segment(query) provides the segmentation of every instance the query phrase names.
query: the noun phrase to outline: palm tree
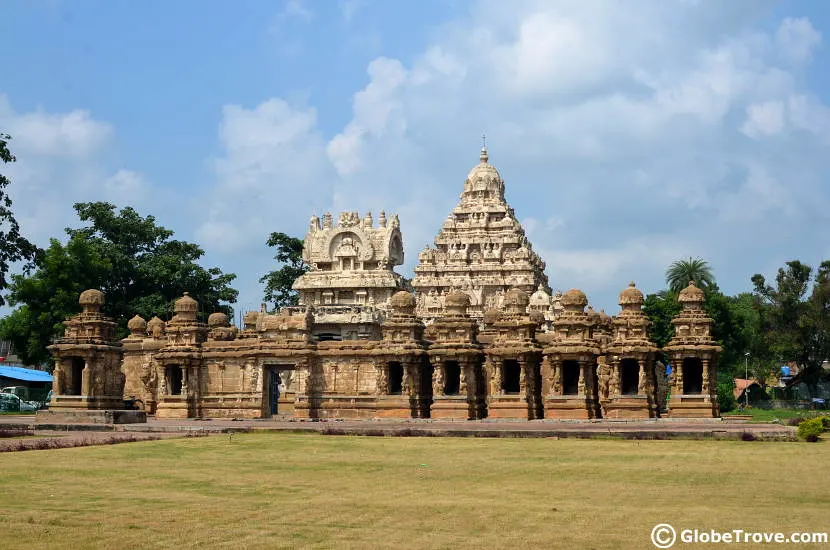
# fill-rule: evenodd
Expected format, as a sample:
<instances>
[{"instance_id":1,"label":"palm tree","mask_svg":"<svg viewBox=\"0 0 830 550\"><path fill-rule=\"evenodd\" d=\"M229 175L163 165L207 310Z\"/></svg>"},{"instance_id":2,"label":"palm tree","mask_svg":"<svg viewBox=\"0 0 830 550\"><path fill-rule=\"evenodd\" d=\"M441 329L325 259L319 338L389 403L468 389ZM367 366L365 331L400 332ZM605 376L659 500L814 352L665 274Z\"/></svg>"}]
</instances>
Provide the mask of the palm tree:
<instances>
[{"instance_id":1,"label":"palm tree","mask_svg":"<svg viewBox=\"0 0 830 550\"><path fill-rule=\"evenodd\" d=\"M670 265L666 272L666 281L670 291L678 292L687 286L690 281L694 281L695 285L703 289L711 287L715 285L715 279L708 262L700 258L694 258L689 257L689 259L677 260Z\"/></svg>"}]
</instances>

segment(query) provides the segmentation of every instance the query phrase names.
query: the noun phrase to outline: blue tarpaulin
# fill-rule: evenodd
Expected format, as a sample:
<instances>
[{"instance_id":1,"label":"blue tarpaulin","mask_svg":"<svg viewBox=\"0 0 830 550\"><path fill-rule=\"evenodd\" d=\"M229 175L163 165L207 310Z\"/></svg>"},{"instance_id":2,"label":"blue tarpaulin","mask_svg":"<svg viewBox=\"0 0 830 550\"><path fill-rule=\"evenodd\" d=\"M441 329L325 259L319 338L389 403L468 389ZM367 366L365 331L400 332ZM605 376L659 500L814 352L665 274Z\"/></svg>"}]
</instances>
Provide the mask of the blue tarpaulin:
<instances>
[{"instance_id":1,"label":"blue tarpaulin","mask_svg":"<svg viewBox=\"0 0 830 550\"><path fill-rule=\"evenodd\" d=\"M31 382L52 382L52 377L48 372L31 369L19 367L14 367L6 365L0 365L0 377L24 381Z\"/></svg>"}]
</instances>

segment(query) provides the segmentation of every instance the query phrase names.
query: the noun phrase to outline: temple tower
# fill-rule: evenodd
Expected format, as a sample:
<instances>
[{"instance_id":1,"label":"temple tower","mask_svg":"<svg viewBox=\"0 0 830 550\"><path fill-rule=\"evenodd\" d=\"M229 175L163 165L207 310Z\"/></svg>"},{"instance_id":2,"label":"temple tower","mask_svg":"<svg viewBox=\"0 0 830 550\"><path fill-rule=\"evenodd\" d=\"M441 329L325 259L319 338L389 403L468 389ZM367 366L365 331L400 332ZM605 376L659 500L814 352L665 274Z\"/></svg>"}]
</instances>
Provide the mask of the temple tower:
<instances>
[{"instance_id":1,"label":"temple tower","mask_svg":"<svg viewBox=\"0 0 830 550\"><path fill-rule=\"evenodd\" d=\"M399 218L396 214L387 219L385 212L381 211L376 224L370 211L361 219L357 212L341 212L335 225L331 214L325 214L322 219L312 216L304 242L303 260L311 268L294 282L293 288L299 292L299 303L303 308L313 306L315 336L320 340L376 340L381 338L380 323L385 319L389 301L393 294L406 288L406 283L402 276L394 271L394 267L403 264L404 256Z\"/></svg>"},{"instance_id":2,"label":"temple tower","mask_svg":"<svg viewBox=\"0 0 830 550\"><path fill-rule=\"evenodd\" d=\"M571 289L560 298L564 311L553 323L554 340L544 350L543 379L543 389L545 418L560 418L587 419L599 417L598 384L596 369L597 356L600 355L600 347L594 336L594 330L600 319L599 314L592 314L585 311L588 301L586 295L578 289Z\"/></svg>"},{"instance_id":3,"label":"temple tower","mask_svg":"<svg viewBox=\"0 0 830 550\"><path fill-rule=\"evenodd\" d=\"M82 312L64 321L65 332L62 338L48 348L55 361L53 381L53 393L49 410L39 411L35 422L121 423L146 422L144 412L124 410L123 390L125 383L125 377L121 369L123 347L115 337L116 323L102 312L105 301L104 293L95 288L81 292L79 299Z\"/></svg>"},{"instance_id":4,"label":"temple tower","mask_svg":"<svg viewBox=\"0 0 830 550\"><path fill-rule=\"evenodd\" d=\"M487 149L481 148L480 163L471 170L465 181L458 205L451 211L435 239L435 248L426 247L419 255L419 261L412 284L418 296L417 315L429 323L443 311L446 297L453 290L461 290L470 296L469 315L480 322L487 309L500 308L508 289L517 288L528 294L540 291L537 296L551 297L544 263L532 248L513 210L505 200L505 184L498 171L489 161ZM545 304L533 304L538 308Z\"/></svg>"},{"instance_id":5,"label":"temple tower","mask_svg":"<svg viewBox=\"0 0 830 550\"><path fill-rule=\"evenodd\" d=\"M694 282L690 282L688 286L679 293L678 300L683 306L682 311L672 319L676 334L664 348L664 352L669 356L675 373L669 404L669 417L715 417L719 415L716 392L716 363L722 349L712 337L711 330L713 321L701 307L706 298L703 290L695 286Z\"/></svg>"},{"instance_id":6,"label":"temple tower","mask_svg":"<svg viewBox=\"0 0 830 550\"><path fill-rule=\"evenodd\" d=\"M657 412L655 396L655 355L658 349L649 339L649 328L651 323L643 311L644 297L633 282L619 294L619 302L622 311L613 320L613 339L606 349L607 357L600 357L600 369L605 379L600 381L604 417L609 418L656 418Z\"/></svg>"}]
</instances>

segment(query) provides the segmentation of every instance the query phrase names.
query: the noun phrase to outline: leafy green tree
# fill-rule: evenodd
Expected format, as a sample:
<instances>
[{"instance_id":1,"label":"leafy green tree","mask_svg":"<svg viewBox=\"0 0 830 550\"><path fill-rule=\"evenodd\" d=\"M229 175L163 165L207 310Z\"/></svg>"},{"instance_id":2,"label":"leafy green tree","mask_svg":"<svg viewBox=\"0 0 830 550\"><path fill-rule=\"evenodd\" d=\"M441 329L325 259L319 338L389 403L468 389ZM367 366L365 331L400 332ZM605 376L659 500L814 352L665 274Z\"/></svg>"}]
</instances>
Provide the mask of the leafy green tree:
<instances>
[{"instance_id":1,"label":"leafy green tree","mask_svg":"<svg viewBox=\"0 0 830 550\"><path fill-rule=\"evenodd\" d=\"M298 293L291 288L296 279L308 270L302 258L303 246L303 240L288 235L280 232L272 232L267 242L267 246L276 248L275 260L282 266L268 273L261 278L260 282L265 284L264 300L272 304L277 309L298 304Z\"/></svg>"},{"instance_id":2,"label":"leafy green tree","mask_svg":"<svg viewBox=\"0 0 830 550\"><path fill-rule=\"evenodd\" d=\"M809 303L804 299L810 284L811 267L795 260L786 263L786 267L778 269L775 286L770 286L762 275L756 274L751 278L754 288L754 293L758 300L758 309L760 317L760 333L765 335L755 357L760 361L771 361L794 360L801 364L808 364L810 353L809 338L804 329L804 321L809 311Z\"/></svg>"},{"instance_id":3,"label":"leafy green tree","mask_svg":"<svg viewBox=\"0 0 830 550\"><path fill-rule=\"evenodd\" d=\"M817 376L821 371L821 363L825 360L830 359L830 261L824 261L820 265L815 277L813 288L809 299L807 313L802 319L800 324L807 347L806 356L806 361L811 371L807 376L807 384L815 384L818 380Z\"/></svg>"},{"instance_id":4,"label":"leafy green tree","mask_svg":"<svg viewBox=\"0 0 830 550\"><path fill-rule=\"evenodd\" d=\"M30 262L34 261L40 252L38 248L21 235L19 225L11 210L12 202L6 190L11 181L0 172L0 291L7 289L9 284L7 277L11 264L20 261ZM8 143L11 138L8 134L0 133L0 160L5 164L17 161L8 148ZM0 305L5 305L5 298L0 294Z\"/></svg>"},{"instance_id":5,"label":"leafy green tree","mask_svg":"<svg viewBox=\"0 0 830 550\"><path fill-rule=\"evenodd\" d=\"M672 318L680 312L682 308L677 299L677 294L671 291L660 291L660 292L647 295L644 302L643 311L652 323L649 334L651 340L661 348L665 346L674 335L674 328L671 322Z\"/></svg>"},{"instance_id":6,"label":"leafy green tree","mask_svg":"<svg viewBox=\"0 0 830 550\"><path fill-rule=\"evenodd\" d=\"M117 212L114 205L101 202L75 204L80 220L89 223L81 228L66 230L70 238L65 246L53 239L33 274L14 275L10 290L10 304L20 306L0 323L0 337L11 340L22 360L28 364L45 364L49 359L46 348L54 337L60 333L62 320L80 310L77 301L79 293L88 288L100 288L106 296L105 312L117 319L119 337L127 336L127 320L137 313L147 319L153 316L170 319L173 301L187 291L200 302L203 317L215 310L233 314L228 303L235 303L238 292L229 285L236 275L223 273L219 268L206 269L195 263L204 253L197 245L172 239L173 232L158 225L152 216L142 217L132 208L126 207Z\"/></svg>"},{"instance_id":7,"label":"leafy green tree","mask_svg":"<svg viewBox=\"0 0 830 550\"><path fill-rule=\"evenodd\" d=\"M688 260L677 260L670 265L666 272L666 280L669 290L677 293L688 285L690 281L694 281L699 288L706 289L715 285L715 279L710 266L707 262L700 258L693 259L690 256Z\"/></svg>"}]
</instances>

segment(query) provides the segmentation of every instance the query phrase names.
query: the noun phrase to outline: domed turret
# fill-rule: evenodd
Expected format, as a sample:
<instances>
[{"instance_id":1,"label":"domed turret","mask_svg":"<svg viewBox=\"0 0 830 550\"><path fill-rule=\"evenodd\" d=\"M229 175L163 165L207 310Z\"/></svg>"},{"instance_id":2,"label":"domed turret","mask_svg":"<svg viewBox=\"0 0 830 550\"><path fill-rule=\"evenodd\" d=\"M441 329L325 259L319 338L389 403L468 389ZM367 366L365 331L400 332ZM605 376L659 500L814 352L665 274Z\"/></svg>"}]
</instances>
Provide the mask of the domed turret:
<instances>
[{"instance_id":1,"label":"domed turret","mask_svg":"<svg viewBox=\"0 0 830 550\"><path fill-rule=\"evenodd\" d=\"M484 324L488 326L492 325L500 320L501 316L501 312L498 309L492 308L485 311L483 315L483 320Z\"/></svg>"},{"instance_id":2,"label":"domed turret","mask_svg":"<svg viewBox=\"0 0 830 550\"><path fill-rule=\"evenodd\" d=\"M583 311L588 302L587 296L580 289L571 289L563 294L560 299L560 303L566 311Z\"/></svg>"},{"instance_id":3,"label":"domed turret","mask_svg":"<svg viewBox=\"0 0 830 550\"><path fill-rule=\"evenodd\" d=\"M515 288L508 291L504 296L503 303L505 313L515 315L523 315L527 313L527 308L529 304L529 297L525 291Z\"/></svg>"},{"instance_id":4,"label":"domed turret","mask_svg":"<svg viewBox=\"0 0 830 550\"><path fill-rule=\"evenodd\" d=\"M445 299L445 309L447 314L465 316L471 304L471 300L468 294L460 290L456 290L451 292Z\"/></svg>"},{"instance_id":5,"label":"domed turret","mask_svg":"<svg viewBox=\"0 0 830 550\"><path fill-rule=\"evenodd\" d=\"M145 319L138 315L136 315L128 321L127 328L129 329L132 336L146 336L148 324Z\"/></svg>"},{"instance_id":6,"label":"domed turret","mask_svg":"<svg viewBox=\"0 0 830 550\"><path fill-rule=\"evenodd\" d=\"M216 312L211 314L208 318L208 326L211 328L225 327L229 326L229 321L228 317L225 313L221 312Z\"/></svg>"},{"instance_id":7,"label":"domed turret","mask_svg":"<svg viewBox=\"0 0 830 550\"><path fill-rule=\"evenodd\" d=\"M690 308L699 307L705 300L705 295L704 291L695 285L694 281L690 281L688 286L679 292L678 301L688 309Z\"/></svg>"},{"instance_id":8,"label":"domed turret","mask_svg":"<svg viewBox=\"0 0 830 550\"><path fill-rule=\"evenodd\" d=\"M243 318L243 324L245 329L253 329L256 327L259 317L259 312L254 310L246 312Z\"/></svg>"},{"instance_id":9,"label":"domed turret","mask_svg":"<svg viewBox=\"0 0 830 550\"><path fill-rule=\"evenodd\" d=\"M529 304L532 309L539 311L545 310L551 306L551 295L544 289L543 285L540 284L537 289L530 296L530 300Z\"/></svg>"},{"instance_id":10,"label":"domed turret","mask_svg":"<svg viewBox=\"0 0 830 550\"><path fill-rule=\"evenodd\" d=\"M165 323L158 316L154 316L147 324L147 330L150 335L154 337L160 336L164 334L165 330Z\"/></svg>"},{"instance_id":11,"label":"domed turret","mask_svg":"<svg viewBox=\"0 0 830 550\"><path fill-rule=\"evenodd\" d=\"M463 196L465 195L471 198L475 196L489 198L504 200L504 182L495 166L489 163L489 155L486 147L482 147L480 155L480 163L472 168L467 177L465 183Z\"/></svg>"},{"instance_id":12,"label":"domed turret","mask_svg":"<svg viewBox=\"0 0 830 550\"><path fill-rule=\"evenodd\" d=\"M635 283L632 281L627 288L620 293L619 298L619 304L625 309L638 309L644 302L644 297L642 292L636 288Z\"/></svg>"},{"instance_id":13,"label":"domed turret","mask_svg":"<svg viewBox=\"0 0 830 550\"><path fill-rule=\"evenodd\" d=\"M417 304L414 296L410 292L404 291L397 291L390 299L389 304L395 314L409 315L413 315Z\"/></svg>"},{"instance_id":14,"label":"domed turret","mask_svg":"<svg viewBox=\"0 0 830 550\"><path fill-rule=\"evenodd\" d=\"M105 303L105 297L103 292L97 289L89 289L82 292L79 297L79 303L85 313L96 313L101 311L102 307Z\"/></svg>"}]
</instances>

